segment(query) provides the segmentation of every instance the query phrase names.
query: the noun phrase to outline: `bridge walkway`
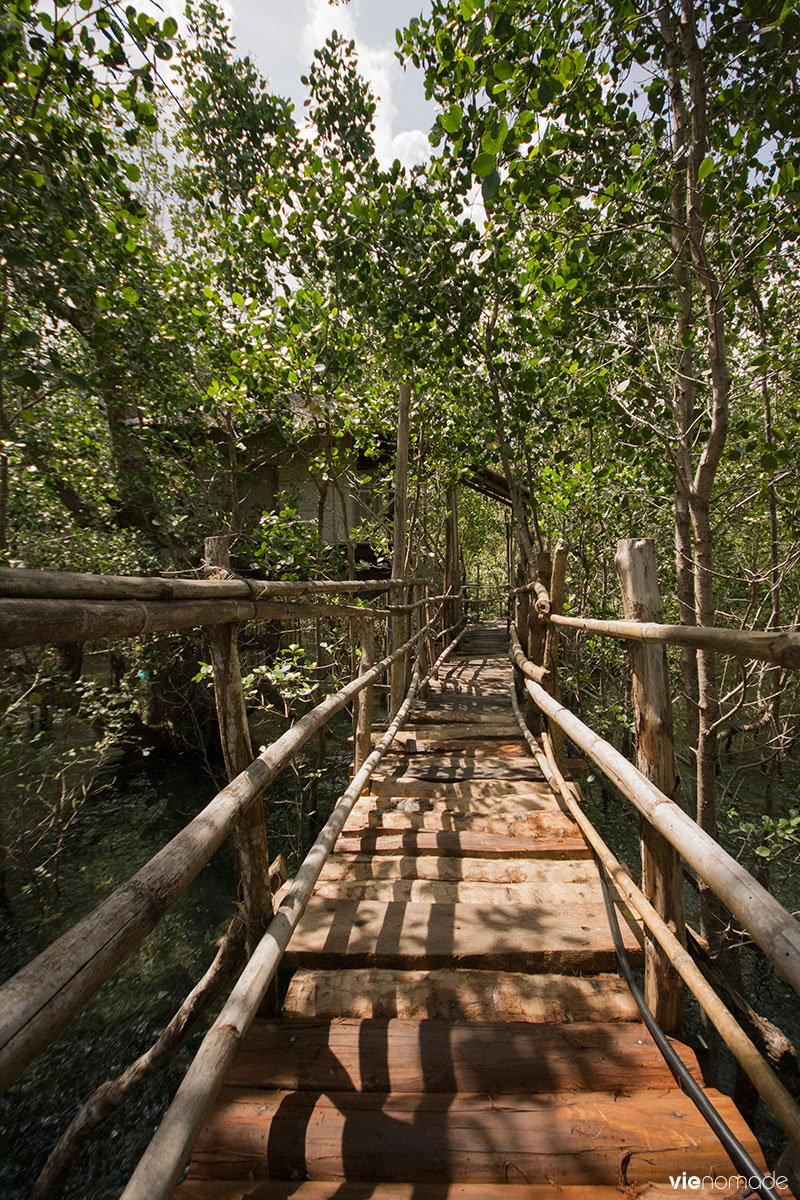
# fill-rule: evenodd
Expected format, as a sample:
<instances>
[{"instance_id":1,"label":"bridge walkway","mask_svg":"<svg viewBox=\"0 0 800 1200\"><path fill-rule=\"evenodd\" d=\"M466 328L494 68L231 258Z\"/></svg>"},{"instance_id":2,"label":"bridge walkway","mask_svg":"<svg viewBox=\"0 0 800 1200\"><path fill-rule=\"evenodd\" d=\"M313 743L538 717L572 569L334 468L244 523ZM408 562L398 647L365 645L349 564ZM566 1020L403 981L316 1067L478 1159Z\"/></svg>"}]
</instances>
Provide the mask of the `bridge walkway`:
<instances>
[{"instance_id":1,"label":"bridge walkway","mask_svg":"<svg viewBox=\"0 0 800 1200\"><path fill-rule=\"evenodd\" d=\"M735 1174L724 1152L689 1100L680 1092L642 1025L616 964L597 872L587 845L541 776L521 739L511 708L505 624L494 621L471 630L413 715L346 824L286 955L293 974L281 1017L255 1021L194 1151L188 1178L175 1193L178 1200L561 1200L732 1195L709 1180ZM712 1101L763 1170L762 1152L729 1098L710 1090ZM642 931L630 916L623 931L632 962L642 962ZM690 1047L673 1043L698 1080L699 1066Z\"/></svg>"}]
</instances>

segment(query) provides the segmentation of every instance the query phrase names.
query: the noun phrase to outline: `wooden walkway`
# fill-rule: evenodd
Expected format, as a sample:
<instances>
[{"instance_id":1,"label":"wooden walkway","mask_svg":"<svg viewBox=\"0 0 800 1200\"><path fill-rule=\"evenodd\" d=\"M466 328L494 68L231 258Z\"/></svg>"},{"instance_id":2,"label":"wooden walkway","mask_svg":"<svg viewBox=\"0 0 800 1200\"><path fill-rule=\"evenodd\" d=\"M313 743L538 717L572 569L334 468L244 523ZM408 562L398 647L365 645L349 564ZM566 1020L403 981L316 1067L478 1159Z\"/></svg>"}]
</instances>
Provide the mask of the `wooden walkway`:
<instances>
[{"instance_id":1,"label":"wooden walkway","mask_svg":"<svg viewBox=\"0 0 800 1200\"><path fill-rule=\"evenodd\" d=\"M505 625L492 622L470 632L374 777L371 795L357 802L286 955L294 972L281 1018L256 1021L196 1146L188 1179L175 1194L181 1200L554 1200L726 1195L734 1191L670 1184L670 1178L730 1176L736 1172L692 1104L676 1087L618 975L598 879L588 848L533 764L511 713ZM757 1144L728 1097L709 1091L716 1106L759 1165L765 1166ZM641 961L641 933L632 920L624 935L633 961ZM692 1050L675 1042L683 1059L700 1078Z\"/></svg>"}]
</instances>

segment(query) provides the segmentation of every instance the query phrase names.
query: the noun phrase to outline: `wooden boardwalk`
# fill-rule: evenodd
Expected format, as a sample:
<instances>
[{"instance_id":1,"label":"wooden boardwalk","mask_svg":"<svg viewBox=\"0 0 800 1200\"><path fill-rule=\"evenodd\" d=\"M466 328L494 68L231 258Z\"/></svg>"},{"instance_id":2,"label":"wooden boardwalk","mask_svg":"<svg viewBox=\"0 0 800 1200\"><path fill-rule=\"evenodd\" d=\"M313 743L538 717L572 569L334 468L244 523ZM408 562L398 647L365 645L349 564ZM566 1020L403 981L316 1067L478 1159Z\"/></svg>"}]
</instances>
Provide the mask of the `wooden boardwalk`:
<instances>
[{"instance_id":1,"label":"wooden boardwalk","mask_svg":"<svg viewBox=\"0 0 800 1200\"><path fill-rule=\"evenodd\" d=\"M586 845L533 764L511 713L505 624L491 623L470 632L381 765L369 796L357 802L286 955L294 972L281 1018L256 1020L195 1148L188 1179L175 1194L182 1200L561 1200L728 1195L719 1188L672 1185L669 1177L735 1175L719 1144L675 1082L641 1024L627 988L618 977L597 872ZM757 1144L729 1098L709 1091L716 1106L759 1165L764 1166ZM624 931L632 961L641 961L641 933L632 920ZM674 1043L698 1079L693 1051Z\"/></svg>"}]
</instances>

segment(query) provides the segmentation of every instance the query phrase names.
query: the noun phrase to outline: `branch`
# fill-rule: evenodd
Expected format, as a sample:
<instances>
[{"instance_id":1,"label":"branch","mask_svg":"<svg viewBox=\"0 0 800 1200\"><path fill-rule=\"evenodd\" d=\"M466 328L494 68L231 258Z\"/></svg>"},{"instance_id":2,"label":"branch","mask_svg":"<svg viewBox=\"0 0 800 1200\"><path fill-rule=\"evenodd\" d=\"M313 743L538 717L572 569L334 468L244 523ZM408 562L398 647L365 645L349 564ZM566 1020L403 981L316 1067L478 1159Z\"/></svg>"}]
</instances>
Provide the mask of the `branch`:
<instances>
[{"instance_id":1,"label":"branch","mask_svg":"<svg viewBox=\"0 0 800 1200\"><path fill-rule=\"evenodd\" d=\"M203 977L189 994L153 1046L114 1080L106 1081L98 1087L70 1124L49 1157L32 1190L31 1200L52 1200L59 1195L66 1177L81 1147L91 1132L102 1123L181 1048L194 1021L219 993L236 970L244 950L244 924L238 913L229 925L215 958Z\"/></svg>"}]
</instances>

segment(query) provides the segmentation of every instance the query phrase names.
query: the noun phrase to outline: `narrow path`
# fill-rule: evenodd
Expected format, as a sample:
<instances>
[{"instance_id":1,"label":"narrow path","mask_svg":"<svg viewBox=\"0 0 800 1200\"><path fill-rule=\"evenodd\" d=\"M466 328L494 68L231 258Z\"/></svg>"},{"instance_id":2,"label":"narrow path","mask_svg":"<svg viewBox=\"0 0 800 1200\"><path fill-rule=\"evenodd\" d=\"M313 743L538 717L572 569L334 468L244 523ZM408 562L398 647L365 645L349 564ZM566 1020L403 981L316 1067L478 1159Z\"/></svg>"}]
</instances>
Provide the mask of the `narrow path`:
<instances>
[{"instance_id":1,"label":"narrow path","mask_svg":"<svg viewBox=\"0 0 800 1200\"><path fill-rule=\"evenodd\" d=\"M736 1190L689 1187L688 1176L733 1176L725 1154L671 1076L643 1028L616 965L597 875L588 848L527 754L511 711L505 624L494 621L472 629L414 714L345 827L286 956L294 972L281 1018L256 1021L195 1149L189 1179L175 1193L179 1200L596 1200L624 1197L726 1196ZM757 1144L728 1097L708 1093L758 1163L764 1164ZM641 961L641 933L632 919L624 931L632 961ZM693 1051L675 1042L684 1061L700 1079Z\"/></svg>"}]
</instances>

